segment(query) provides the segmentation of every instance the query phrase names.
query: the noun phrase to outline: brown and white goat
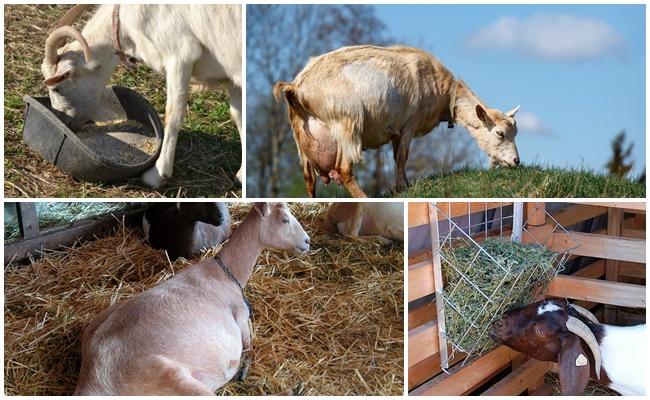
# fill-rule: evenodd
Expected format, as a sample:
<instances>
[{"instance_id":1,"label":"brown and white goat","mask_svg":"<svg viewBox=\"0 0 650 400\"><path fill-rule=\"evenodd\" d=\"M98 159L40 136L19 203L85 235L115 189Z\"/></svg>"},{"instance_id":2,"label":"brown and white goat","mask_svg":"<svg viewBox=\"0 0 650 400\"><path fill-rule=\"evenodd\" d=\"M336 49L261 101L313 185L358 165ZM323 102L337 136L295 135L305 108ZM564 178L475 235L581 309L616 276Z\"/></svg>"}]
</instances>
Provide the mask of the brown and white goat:
<instances>
[{"instance_id":1,"label":"brown and white goat","mask_svg":"<svg viewBox=\"0 0 650 400\"><path fill-rule=\"evenodd\" d=\"M251 333L249 327L249 310L243 295L243 288L251 276L256 259L265 248L281 249L303 253L309 249L310 238L285 204L256 203L248 215L214 259L207 259L183 270L165 282L132 298L113 305L98 315L85 330L82 340L82 364L75 395L211 395L235 376L240 369L242 354L251 348Z\"/></svg>"},{"instance_id":2,"label":"brown and white goat","mask_svg":"<svg viewBox=\"0 0 650 400\"><path fill-rule=\"evenodd\" d=\"M188 258L198 254L203 250L217 245L228 239L231 233L230 220L230 214L226 204L217 202L196 202L166 203L158 202L150 205L146 210L143 216L143 229L146 239L153 248L166 250L171 259L182 257Z\"/></svg>"},{"instance_id":3,"label":"brown and white goat","mask_svg":"<svg viewBox=\"0 0 650 400\"><path fill-rule=\"evenodd\" d=\"M505 113L488 107L476 96L463 81L459 80L434 57L423 50L406 47L380 47L364 45L346 47L312 58L292 83L278 82L272 89L277 100L284 95L302 166L304 178L309 195L315 198L316 178L318 174L327 185L331 179L344 186L355 198L366 196L355 180L352 171L353 164L362 161L362 150L381 147L388 142L392 143L396 168L396 190L402 190L407 186L406 163L412 138L425 135L443 121L455 122L465 127L490 158L491 165L517 166L520 162L515 140L517 129L514 117L519 107Z\"/></svg>"},{"instance_id":4,"label":"brown and white goat","mask_svg":"<svg viewBox=\"0 0 650 400\"><path fill-rule=\"evenodd\" d=\"M594 379L624 395L645 395L646 380L645 375L645 349L646 343L645 324L636 326L622 327L600 324L595 316L586 309L559 299L551 299L538 302L507 312L503 318L493 322L491 334L495 340L509 347L539 360L558 362L561 391L563 395L582 395L589 379Z\"/></svg>"},{"instance_id":5,"label":"brown and white goat","mask_svg":"<svg viewBox=\"0 0 650 400\"><path fill-rule=\"evenodd\" d=\"M74 129L89 120L96 120L98 114L103 115L101 104L102 94L120 59L124 62L141 61L158 73L166 76L165 130L161 153L154 167L144 173L142 180L148 187L159 188L172 175L177 139L185 114L190 86L204 89L222 87L229 91L231 116L241 134L242 92L242 70L241 5L183 5L149 4L100 5L81 33L69 25L84 11L94 5L85 4L73 7L46 40L42 71L53 108L66 114L71 119L70 126ZM241 167L236 177L241 180ZM72 38L72 42L65 44L66 38Z\"/></svg>"},{"instance_id":6,"label":"brown and white goat","mask_svg":"<svg viewBox=\"0 0 650 400\"><path fill-rule=\"evenodd\" d=\"M322 224L325 229L331 232L337 232L345 236L360 237L365 237L376 240L381 243L388 244L397 241L404 242L404 225L403 202L374 202L370 203L354 202L337 202L330 205Z\"/></svg>"}]
</instances>

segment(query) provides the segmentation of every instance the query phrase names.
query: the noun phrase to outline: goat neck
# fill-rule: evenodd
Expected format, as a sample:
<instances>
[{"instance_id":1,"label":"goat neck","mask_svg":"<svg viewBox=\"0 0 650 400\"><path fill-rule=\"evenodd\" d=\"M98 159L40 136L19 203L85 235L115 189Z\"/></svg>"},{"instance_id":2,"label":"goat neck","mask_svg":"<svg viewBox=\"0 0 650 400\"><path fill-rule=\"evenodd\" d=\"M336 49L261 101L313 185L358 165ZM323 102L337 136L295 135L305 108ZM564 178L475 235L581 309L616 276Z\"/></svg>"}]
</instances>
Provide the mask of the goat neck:
<instances>
[{"instance_id":1,"label":"goat neck","mask_svg":"<svg viewBox=\"0 0 650 400\"><path fill-rule=\"evenodd\" d=\"M466 127L471 126L480 127L481 122L477 116L475 109L477 105L481 105L482 107L487 109L487 107L471 90L465 83L464 81L458 81L455 96L455 104L453 105L454 113L454 121ZM454 85L450 86L450 93L449 98L451 102L451 91Z\"/></svg>"},{"instance_id":2,"label":"goat neck","mask_svg":"<svg viewBox=\"0 0 650 400\"><path fill-rule=\"evenodd\" d=\"M229 241L223 247L217 255L230 271L241 285L245 286L252 273L256 260L265 247L260 240L260 216L255 212L250 212L246 218L232 235Z\"/></svg>"}]
</instances>

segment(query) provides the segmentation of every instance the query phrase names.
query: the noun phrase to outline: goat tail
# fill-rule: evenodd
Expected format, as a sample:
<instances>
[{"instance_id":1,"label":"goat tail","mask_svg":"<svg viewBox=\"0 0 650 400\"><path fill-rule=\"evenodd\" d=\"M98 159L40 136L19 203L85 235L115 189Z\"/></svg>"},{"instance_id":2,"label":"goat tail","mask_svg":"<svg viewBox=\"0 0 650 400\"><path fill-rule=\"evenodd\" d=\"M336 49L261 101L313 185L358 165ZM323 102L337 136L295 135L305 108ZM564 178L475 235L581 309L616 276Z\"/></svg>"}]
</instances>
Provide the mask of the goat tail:
<instances>
[{"instance_id":1,"label":"goat tail","mask_svg":"<svg viewBox=\"0 0 650 400\"><path fill-rule=\"evenodd\" d=\"M279 102L282 98L284 93L285 99L288 94L294 95L295 86L293 83L283 82L285 81L280 81L275 84L273 88L273 92L275 99Z\"/></svg>"}]
</instances>

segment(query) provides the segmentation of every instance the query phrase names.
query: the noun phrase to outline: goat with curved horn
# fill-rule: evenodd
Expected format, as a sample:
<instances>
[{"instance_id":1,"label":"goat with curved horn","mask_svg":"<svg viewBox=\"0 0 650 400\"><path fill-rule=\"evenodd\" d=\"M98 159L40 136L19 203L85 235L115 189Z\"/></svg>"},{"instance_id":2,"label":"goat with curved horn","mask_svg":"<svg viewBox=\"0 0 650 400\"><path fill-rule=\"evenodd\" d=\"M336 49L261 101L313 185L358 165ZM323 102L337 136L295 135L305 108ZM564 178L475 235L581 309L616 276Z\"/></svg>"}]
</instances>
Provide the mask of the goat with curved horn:
<instances>
[{"instance_id":1,"label":"goat with curved horn","mask_svg":"<svg viewBox=\"0 0 650 400\"><path fill-rule=\"evenodd\" d=\"M56 65L58 60L58 56L57 51L63 42L65 38L69 37L79 42L82 48L85 60L88 64L92 59L91 51L85 38L77 30L70 26L63 26L54 30L48 37L45 44L45 59L49 64Z\"/></svg>"},{"instance_id":2,"label":"goat with curved horn","mask_svg":"<svg viewBox=\"0 0 650 400\"><path fill-rule=\"evenodd\" d=\"M597 379L600 379L601 359L600 349L597 341L593 333L586 325L586 324L577 318L569 316L566 325L567 329L571 332L582 338L589 347L593 355L595 372Z\"/></svg>"},{"instance_id":3,"label":"goat with curved horn","mask_svg":"<svg viewBox=\"0 0 650 400\"><path fill-rule=\"evenodd\" d=\"M75 21L76 21L83 12L95 6L94 4L80 4L72 7L68 11L59 21L55 29L65 26L71 25Z\"/></svg>"},{"instance_id":4,"label":"goat with curved horn","mask_svg":"<svg viewBox=\"0 0 650 400\"><path fill-rule=\"evenodd\" d=\"M576 312L590 321L596 324L600 323L594 314L593 314L588 310L580 306L574 304L570 304L570 307L574 309Z\"/></svg>"}]
</instances>

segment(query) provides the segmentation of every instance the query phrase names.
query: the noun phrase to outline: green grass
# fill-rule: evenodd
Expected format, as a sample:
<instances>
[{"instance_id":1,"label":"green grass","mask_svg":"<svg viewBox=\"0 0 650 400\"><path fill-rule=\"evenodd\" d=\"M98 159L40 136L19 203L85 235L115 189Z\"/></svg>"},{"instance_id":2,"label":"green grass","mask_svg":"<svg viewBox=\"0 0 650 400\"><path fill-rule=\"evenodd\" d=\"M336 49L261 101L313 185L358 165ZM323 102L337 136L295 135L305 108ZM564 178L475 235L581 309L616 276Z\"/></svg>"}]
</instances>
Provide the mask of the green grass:
<instances>
[{"instance_id":1,"label":"green grass","mask_svg":"<svg viewBox=\"0 0 650 400\"><path fill-rule=\"evenodd\" d=\"M487 198L500 197L513 198L520 197L555 198L645 198L645 184L634 180L597 174L585 169L570 169L536 166L523 166L516 168L476 169L466 168L446 175L426 177L413 182L406 190L400 193L386 193L383 197L444 198Z\"/></svg>"},{"instance_id":2,"label":"green grass","mask_svg":"<svg viewBox=\"0 0 650 400\"><path fill-rule=\"evenodd\" d=\"M5 197L162 197L241 197L241 190L236 182L235 175L240 165L241 155L239 135L234 123L230 121L228 97L226 91L214 91L190 95L188 111L179 135L173 176L161 190L153 190L130 183L111 185L81 182L68 176L54 167L28 148L22 141L25 106L22 99L24 95L41 96L47 94L39 68L43 58L45 38L69 6L47 5L6 5L5 9L4 76L5 80L4 121L5 125L4 138ZM158 75L142 64L134 72L122 66L117 68L109 84L125 86L135 90L147 98L163 119L166 97L164 76ZM74 25L81 29L83 21ZM83 18L89 18L89 12Z\"/></svg>"}]
</instances>

